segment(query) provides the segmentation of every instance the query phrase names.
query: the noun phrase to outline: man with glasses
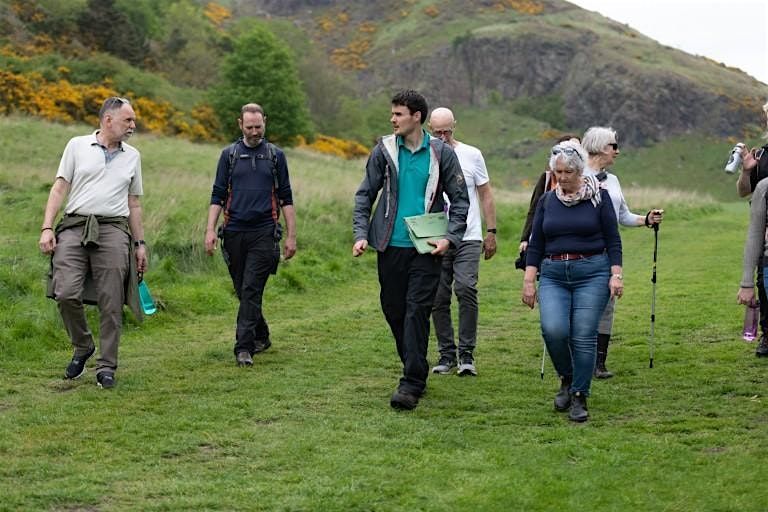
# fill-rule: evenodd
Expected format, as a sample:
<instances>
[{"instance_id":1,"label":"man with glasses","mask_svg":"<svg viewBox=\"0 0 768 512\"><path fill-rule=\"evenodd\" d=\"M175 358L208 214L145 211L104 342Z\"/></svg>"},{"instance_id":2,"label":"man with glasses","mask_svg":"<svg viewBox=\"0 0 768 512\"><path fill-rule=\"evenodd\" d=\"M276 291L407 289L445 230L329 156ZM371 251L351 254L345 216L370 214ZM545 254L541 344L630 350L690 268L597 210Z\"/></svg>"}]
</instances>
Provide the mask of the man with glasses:
<instances>
[{"instance_id":1,"label":"man with glasses","mask_svg":"<svg viewBox=\"0 0 768 512\"><path fill-rule=\"evenodd\" d=\"M74 349L74 354L65 371L66 379L76 379L85 373L86 362L97 350L84 313L83 303L97 303L100 315L100 352L96 367L97 384L103 388L114 388L118 359L118 348L122 325L122 305L128 304L140 320L142 315L138 300L137 275L146 271L147 263L140 198L143 193L140 153L125 142L134 133L136 117L130 102L126 98L112 97L104 102L99 112L100 128L90 135L71 138L65 149L45 209L39 244L41 252L53 255L48 294L57 301L62 319ZM54 221L66 197L64 216L54 227Z\"/></svg>"},{"instance_id":2,"label":"man with glasses","mask_svg":"<svg viewBox=\"0 0 768 512\"><path fill-rule=\"evenodd\" d=\"M463 173L469 196L469 207L466 232L458 246L450 248L443 257L441 278L435 298L432 314L440 357L432 372L445 375L458 366L457 375L462 376L477 376L474 353L476 345L478 314L477 288L480 254L487 260L496 253L496 223L495 206L487 169L481 151L454 138L456 123L451 109L442 107L432 110L429 121L430 132L454 149ZM458 348L455 341L451 315L451 297L454 290L459 303ZM482 228L482 218L486 223L485 237Z\"/></svg>"},{"instance_id":3,"label":"man with glasses","mask_svg":"<svg viewBox=\"0 0 768 512\"><path fill-rule=\"evenodd\" d=\"M363 180L355 195L353 222L354 242L352 252L353 257L361 256L369 246L377 250L381 308L394 336L398 354L403 364L403 374L397 389L390 399L391 408L401 410L414 410L425 391L429 370L427 359L429 331L429 318L440 276L442 257L451 245L456 248L464 235L468 205L467 187L454 151L440 140L429 136L422 127L428 112L426 99L414 90L402 90L391 99L391 120L394 133L381 138L369 156ZM446 235L431 244L435 249L425 254L419 253L410 239L404 217L444 211L443 190L451 201Z\"/></svg>"},{"instance_id":4,"label":"man with glasses","mask_svg":"<svg viewBox=\"0 0 768 512\"><path fill-rule=\"evenodd\" d=\"M242 107L238 122L243 137L223 150L219 159L211 197L204 243L207 254L212 255L219 235L216 227L220 214L224 212L224 223L221 230L222 250L239 302L234 353L237 366L249 367L253 365L253 356L271 347L270 332L262 310L263 293L269 276L276 273L280 258L280 241L282 237L282 227L279 221L281 211L285 218L286 230L284 245L284 258L289 260L296 253L296 222L286 157L281 149L265 139L267 115L259 104L249 103Z\"/></svg>"}]
</instances>

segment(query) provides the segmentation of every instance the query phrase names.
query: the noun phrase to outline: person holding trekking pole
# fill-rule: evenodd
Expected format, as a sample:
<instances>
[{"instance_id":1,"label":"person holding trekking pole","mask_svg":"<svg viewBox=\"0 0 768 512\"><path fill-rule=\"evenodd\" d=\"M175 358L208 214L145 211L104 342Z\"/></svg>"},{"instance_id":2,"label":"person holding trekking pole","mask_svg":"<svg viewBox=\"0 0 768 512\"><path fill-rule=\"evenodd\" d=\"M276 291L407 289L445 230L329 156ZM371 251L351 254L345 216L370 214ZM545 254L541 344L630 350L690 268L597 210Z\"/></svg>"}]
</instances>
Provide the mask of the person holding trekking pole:
<instances>
[{"instance_id":1,"label":"person holding trekking pole","mask_svg":"<svg viewBox=\"0 0 768 512\"><path fill-rule=\"evenodd\" d=\"M638 215L631 212L625 199L617 176L609 169L613 164L620 153L616 131L609 127L593 126L586 131L582 139L582 147L590 154L584 172L588 175L594 175L601 183L602 188L608 191L618 223L623 226L634 227L645 226L651 228L661 223L663 219L663 209L651 209L644 215ZM613 377L613 373L607 370L606 365L609 344L612 332L615 309L615 298L611 298L607 304L599 323L598 334L597 357L594 372L594 376L599 379L605 379Z\"/></svg>"},{"instance_id":2,"label":"person holding trekking pole","mask_svg":"<svg viewBox=\"0 0 768 512\"><path fill-rule=\"evenodd\" d=\"M234 352L237 366L253 366L252 356L269 348L271 344L269 328L263 314L262 303L264 290L269 276L276 273L280 257L280 241L283 236L279 220L281 211L285 218L286 232L283 252L286 260L294 256L296 249L296 220L286 158L282 150L264 138L267 117L260 104L248 103L242 107L238 122L242 135L240 139L223 150L219 159L211 197L204 243L207 254L212 255L220 237L222 250L239 302ZM219 234L217 227L219 216L224 212L224 223Z\"/></svg>"}]
</instances>

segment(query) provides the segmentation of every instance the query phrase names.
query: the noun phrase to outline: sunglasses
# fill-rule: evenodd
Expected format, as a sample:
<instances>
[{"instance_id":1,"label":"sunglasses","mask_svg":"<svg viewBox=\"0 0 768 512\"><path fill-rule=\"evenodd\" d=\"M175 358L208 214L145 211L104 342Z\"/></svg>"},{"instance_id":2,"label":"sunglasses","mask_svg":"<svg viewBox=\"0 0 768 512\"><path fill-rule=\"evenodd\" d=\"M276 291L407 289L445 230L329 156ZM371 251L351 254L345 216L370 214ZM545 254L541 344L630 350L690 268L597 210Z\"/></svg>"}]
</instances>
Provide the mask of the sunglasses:
<instances>
[{"instance_id":1,"label":"sunglasses","mask_svg":"<svg viewBox=\"0 0 768 512\"><path fill-rule=\"evenodd\" d=\"M606 145L610 146L614 151L618 151L619 147L618 143L610 143Z\"/></svg>"},{"instance_id":2,"label":"sunglasses","mask_svg":"<svg viewBox=\"0 0 768 512\"><path fill-rule=\"evenodd\" d=\"M569 147L563 147L557 146L552 149L552 155L557 155L561 153L565 154L567 156L571 156L575 154L579 159L583 161L581 154L576 149Z\"/></svg>"},{"instance_id":3,"label":"sunglasses","mask_svg":"<svg viewBox=\"0 0 768 512\"><path fill-rule=\"evenodd\" d=\"M432 130L432 132L433 136L438 137L449 136L453 134L453 129L448 129L444 130Z\"/></svg>"}]
</instances>

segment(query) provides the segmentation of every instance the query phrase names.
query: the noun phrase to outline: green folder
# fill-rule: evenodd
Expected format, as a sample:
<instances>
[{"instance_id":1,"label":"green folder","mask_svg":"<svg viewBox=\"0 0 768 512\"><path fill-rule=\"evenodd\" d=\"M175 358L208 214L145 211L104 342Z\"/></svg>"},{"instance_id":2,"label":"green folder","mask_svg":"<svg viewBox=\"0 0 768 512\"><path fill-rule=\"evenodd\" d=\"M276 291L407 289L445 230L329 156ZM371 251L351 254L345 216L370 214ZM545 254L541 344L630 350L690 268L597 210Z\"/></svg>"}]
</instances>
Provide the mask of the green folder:
<instances>
[{"instance_id":1,"label":"green folder","mask_svg":"<svg viewBox=\"0 0 768 512\"><path fill-rule=\"evenodd\" d=\"M424 254L429 253L435 249L435 246L428 244L429 241L435 242L445 237L447 231L448 219L445 213L440 212L408 217L404 218L410 238L419 254Z\"/></svg>"}]
</instances>

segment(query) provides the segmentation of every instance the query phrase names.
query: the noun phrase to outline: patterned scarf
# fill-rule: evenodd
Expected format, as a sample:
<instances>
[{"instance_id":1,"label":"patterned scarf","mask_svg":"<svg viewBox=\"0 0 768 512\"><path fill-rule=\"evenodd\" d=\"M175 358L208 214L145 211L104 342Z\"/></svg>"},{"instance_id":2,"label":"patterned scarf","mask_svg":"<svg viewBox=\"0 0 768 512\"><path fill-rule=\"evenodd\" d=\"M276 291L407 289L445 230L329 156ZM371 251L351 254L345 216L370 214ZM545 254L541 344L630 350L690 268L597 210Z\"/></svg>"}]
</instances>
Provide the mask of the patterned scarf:
<instances>
[{"instance_id":1,"label":"patterned scarf","mask_svg":"<svg viewBox=\"0 0 768 512\"><path fill-rule=\"evenodd\" d=\"M582 175L582 186L574 193L564 193L559 182L557 185L555 191L557 197L564 206L569 207L575 206L583 201L590 200L595 207L599 206L601 199L600 191L601 185L594 175Z\"/></svg>"}]
</instances>

